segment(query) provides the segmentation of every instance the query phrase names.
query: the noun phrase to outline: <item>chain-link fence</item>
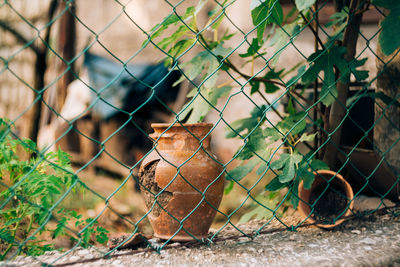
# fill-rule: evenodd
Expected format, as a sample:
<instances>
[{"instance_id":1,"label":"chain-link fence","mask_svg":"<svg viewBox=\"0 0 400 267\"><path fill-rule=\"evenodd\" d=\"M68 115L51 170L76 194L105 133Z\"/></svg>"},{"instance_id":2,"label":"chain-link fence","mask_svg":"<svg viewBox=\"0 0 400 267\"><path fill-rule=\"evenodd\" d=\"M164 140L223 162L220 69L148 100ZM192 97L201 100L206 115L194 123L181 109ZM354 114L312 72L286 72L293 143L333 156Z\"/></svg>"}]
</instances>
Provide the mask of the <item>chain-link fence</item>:
<instances>
[{"instance_id":1,"label":"chain-link fence","mask_svg":"<svg viewBox=\"0 0 400 267\"><path fill-rule=\"evenodd\" d=\"M118 248L144 246L159 251L176 241L209 244L222 238L220 234L229 227L237 233L229 238L244 236L253 237L261 233L285 229L292 230L312 223L325 228L335 227L345 219L369 214L379 209L395 207L399 201L400 150L399 57L399 3L390 0L312 1L307 0L201 1L7 1L0 2L1 111L0 140L0 248L2 261L21 254L38 256L49 250L62 249L63 253L55 261L44 264L53 264L78 247L103 247L108 243L109 251L99 250L107 257ZM378 202L365 208L361 200L371 196ZM259 220L260 224L249 231L244 225L251 220ZM284 219L298 213L296 222Z\"/></svg>"}]
</instances>

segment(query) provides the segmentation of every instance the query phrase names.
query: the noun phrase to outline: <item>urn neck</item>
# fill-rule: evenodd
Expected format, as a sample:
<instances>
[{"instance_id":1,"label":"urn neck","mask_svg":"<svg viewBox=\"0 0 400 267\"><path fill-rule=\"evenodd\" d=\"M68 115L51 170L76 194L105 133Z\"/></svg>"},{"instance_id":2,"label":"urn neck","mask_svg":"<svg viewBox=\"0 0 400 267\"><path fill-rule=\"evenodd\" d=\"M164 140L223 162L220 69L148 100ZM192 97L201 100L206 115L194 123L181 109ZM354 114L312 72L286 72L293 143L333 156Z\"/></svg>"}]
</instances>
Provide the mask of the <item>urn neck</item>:
<instances>
[{"instance_id":1,"label":"urn neck","mask_svg":"<svg viewBox=\"0 0 400 267\"><path fill-rule=\"evenodd\" d=\"M156 123L151 125L154 130L154 133L150 135L157 143L157 149L162 150L167 150L190 151L197 150L201 145L204 149L208 150L210 145L210 140L211 138L209 133L211 128L212 128L213 124L209 123L183 124L174 123L171 127L171 124L161 123Z\"/></svg>"}]
</instances>

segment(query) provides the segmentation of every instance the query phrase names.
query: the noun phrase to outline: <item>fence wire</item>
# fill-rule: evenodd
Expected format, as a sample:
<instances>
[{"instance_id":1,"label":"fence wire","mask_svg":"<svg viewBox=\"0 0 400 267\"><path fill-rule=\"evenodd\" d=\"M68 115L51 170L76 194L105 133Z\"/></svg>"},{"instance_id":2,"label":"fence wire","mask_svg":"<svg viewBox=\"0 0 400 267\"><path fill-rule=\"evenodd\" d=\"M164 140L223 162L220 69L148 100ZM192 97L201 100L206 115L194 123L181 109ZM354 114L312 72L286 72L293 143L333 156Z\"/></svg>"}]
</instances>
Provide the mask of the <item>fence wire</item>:
<instances>
[{"instance_id":1,"label":"fence wire","mask_svg":"<svg viewBox=\"0 0 400 267\"><path fill-rule=\"evenodd\" d=\"M32 1L3 1L0 5L1 112L0 129L0 254L2 260L12 260L18 255L31 255L44 264L59 264L64 257L79 247L93 247L106 258L139 236L149 250L160 251L175 241L198 245L224 240L224 231L229 228L235 231L233 238L244 236L251 238L261 234L313 225L330 229L348 218L367 216L382 208L387 210L398 205L400 190L400 147L398 74L400 35L396 16L400 4L383 0L323 1L280 1L276 0L234 1L161 1L151 4L144 1L104 1L104 6L78 1L42 1L39 7ZM44 262L38 257L47 251L59 248L62 252L54 262ZM359 204L365 196L377 198L376 206L363 207ZM257 227L246 226L251 219L260 221ZM285 220L289 216L297 218L296 222ZM123 232L124 238L112 238Z\"/></svg>"}]
</instances>

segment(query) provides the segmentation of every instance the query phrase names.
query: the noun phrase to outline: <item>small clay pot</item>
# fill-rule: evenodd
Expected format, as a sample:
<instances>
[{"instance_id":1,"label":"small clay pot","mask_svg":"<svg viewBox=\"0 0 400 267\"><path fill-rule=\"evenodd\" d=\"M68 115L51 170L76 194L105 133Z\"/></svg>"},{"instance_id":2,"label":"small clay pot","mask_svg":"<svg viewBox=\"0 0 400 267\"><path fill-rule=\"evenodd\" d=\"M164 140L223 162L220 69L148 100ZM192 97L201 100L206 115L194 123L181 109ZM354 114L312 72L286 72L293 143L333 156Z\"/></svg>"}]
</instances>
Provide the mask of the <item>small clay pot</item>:
<instances>
[{"instance_id":1,"label":"small clay pot","mask_svg":"<svg viewBox=\"0 0 400 267\"><path fill-rule=\"evenodd\" d=\"M209 132L214 124L208 123L186 124L181 125L177 123L173 125L161 123L151 124L155 132L150 135L155 141L154 149L143 161L139 171L139 179L141 183L141 191L145 201L149 219L154 231L154 236L164 240L172 238L177 241L190 241L196 239L207 238L209 230L221 201L223 194L224 182L222 166L218 163L216 157L210 152L210 137Z\"/></svg>"},{"instance_id":2,"label":"small clay pot","mask_svg":"<svg viewBox=\"0 0 400 267\"><path fill-rule=\"evenodd\" d=\"M300 182L298 195L300 199L299 201L298 210L302 217L310 223L314 223L317 221L333 219L337 220L333 223L318 223L316 226L327 229L332 228L342 223L344 220L343 218L337 219L339 215L343 213L342 217L350 216L353 205L353 191L349 183L338 173L328 170L319 170L314 172L315 178L313 183L310 189L305 189L303 185L303 181ZM315 206L313 213L311 210L312 205L322 193ZM318 207L325 207L325 211L320 211ZM329 187L324 193L323 192L328 185L329 180ZM325 214L333 211L337 211L331 214ZM323 216L330 217L332 218L323 218ZM342 192L340 194L336 192Z\"/></svg>"}]
</instances>

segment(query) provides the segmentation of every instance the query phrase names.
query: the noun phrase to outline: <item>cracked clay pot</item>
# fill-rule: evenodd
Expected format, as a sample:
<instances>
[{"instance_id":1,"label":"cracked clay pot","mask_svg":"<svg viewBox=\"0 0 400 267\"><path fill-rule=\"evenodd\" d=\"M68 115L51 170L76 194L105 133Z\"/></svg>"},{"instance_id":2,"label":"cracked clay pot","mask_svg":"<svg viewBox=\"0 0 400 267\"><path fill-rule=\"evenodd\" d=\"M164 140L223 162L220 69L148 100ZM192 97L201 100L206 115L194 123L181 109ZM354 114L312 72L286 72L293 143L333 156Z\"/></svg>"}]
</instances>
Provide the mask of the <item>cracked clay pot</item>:
<instances>
[{"instance_id":1,"label":"cracked clay pot","mask_svg":"<svg viewBox=\"0 0 400 267\"><path fill-rule=\"evenodd\" d=\"M222 167L210 150L210 136L205 137L209 132L213 125L209 123L185 124L181 125L177 123L173 125L161 123L152 124L154 132L151 136L155 141L154 150L146 156L139 170L139 179L141 183L141 190L148 212L148 217L153 228L155 237L162 239L172 239L178 241L190 241L194 239L207 238L208 232L220 203L223 195L224 181L222 173Z\"/></svg>"}]
</instances>

